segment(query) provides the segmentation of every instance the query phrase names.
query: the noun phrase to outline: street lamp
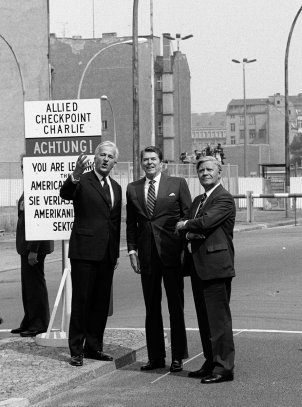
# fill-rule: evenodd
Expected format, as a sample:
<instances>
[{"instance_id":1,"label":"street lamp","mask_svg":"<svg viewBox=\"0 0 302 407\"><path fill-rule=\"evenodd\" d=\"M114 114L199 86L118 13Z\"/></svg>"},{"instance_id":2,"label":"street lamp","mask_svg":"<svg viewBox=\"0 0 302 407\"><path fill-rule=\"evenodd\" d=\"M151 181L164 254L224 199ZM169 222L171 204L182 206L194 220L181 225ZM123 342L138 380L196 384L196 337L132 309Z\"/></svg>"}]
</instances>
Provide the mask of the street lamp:
<instances>
[{"instance_id":1,"label":"street lamp","mask_svg":"<svg viewBox=\"0 0 302 407\"><path fill-rule=\"evenodd\" d=\"M22 104L23 122L23 130L25 133L24 124L24 110L25 92L24 83L21 69L20 64L18 60L17 56L9 42L8 42L4 36L0 34L0 38L4 41L10 50L16 63L20 79L21 88L22 92Z\"/></svg>"},{"instance_id":2,"label":"street lamp","mask_svg":"<svg viewBox=\"0 0 302 407\"><path fill-rule=\"evenodd\" d=\"M289 120L288 97L288 62L289 50L292 34L297 20L302 10L302 5L298 11L292 23L290 31L288 37L285 55L285 66L284 64L285 72L285 192L290 194L290 159L289 136ZM287 200L285 200L286 204L286 217L288 217L288 209Z\"/></svg>"},{"instance_id":3,"label":"street lamp","mask_svg":"<svg viewBox=\"0 0 302 407\"><path fill-rule=\"evenodd\" d=\"M193 37L193 34L190 34L183 37L180 36L182 35L178 33L174 36L176 37L173 37L169 35L165 34L164 37L171 40L175 40L176 38L177 44L177 51L181 50L180 49L180 41L182 40L186 40Z\"/></svg>"},{"instance_id":4,"label":"street lamp","mask_svg":"<svg viewBox=\"0 0 302 407\"><path fill-rule=\"evenodd\" d=\"M247 177L248 173L248 169L247 152L247 134L246 115L246 98L245 79L245 65L248 63L256 62L256 59L249 60L245 57L242 62L243 66L243 87L244 107L244 177ZM232 62L239 64L242 63L238 60L232 58Z\"/></svg>"},{"instance_id":5,"label":"street lamp","mask_svg":"<svg viewBox=\"0 0 302 407\"><path fill-rule=\"evenodd\" d=\"M81 91L84 78L89 67L95 58L103 52L109 49L110 48L120 45L127 44L132 44L132 40L126 40L124 41L116 42L109 45L101 49L93 55L87 63L82 73L79 83L77 94L77 99L80 99L81 95Z\"/></svg>"},{"instance_id":6,"label":"street lamp","mask_svg":"<svg viewBox=\"0 0 302 407\"><path fill-rule=\"evenodd\" d=\"M105 95L102 95L101 98L101 100L109 102L107 103L109 104L113 119L113 130L114 142L116 145L117 140L116 133L116 123L114 111L112 107L112 105L109 98Z\"/></svg>"}]
</instances>

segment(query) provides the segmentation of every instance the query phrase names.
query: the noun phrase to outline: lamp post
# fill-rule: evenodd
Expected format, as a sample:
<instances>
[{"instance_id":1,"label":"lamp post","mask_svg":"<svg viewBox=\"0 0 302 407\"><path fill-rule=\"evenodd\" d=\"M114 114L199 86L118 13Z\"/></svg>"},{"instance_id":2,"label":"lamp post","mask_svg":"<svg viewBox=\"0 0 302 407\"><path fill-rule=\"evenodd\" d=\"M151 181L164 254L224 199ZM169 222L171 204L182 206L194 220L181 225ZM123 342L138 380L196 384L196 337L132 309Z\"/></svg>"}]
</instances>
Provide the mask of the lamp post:
<instances>
[{"instance_id":1,"label":"lamp post","mask_svg":"<svg viewBox=\"0 0 302 407\"><path fill-rule=\"evenodd\" d=\"M139 156L140 152L139 115L139 83L138 60L138 0L133 0L133 16L132 29L133 33L132 54L132 67L133 89L133 180L138 180L140 177L140 165Z\"/></svg>"},{"instance_id":2,"label":"lamp post","mask_svg":"<svg viewBox=\"0 0 302 407\"><path fill-rule=\"evenodd\" d=\"M245 57L242 61L243 69L243 88L244 108L244 177L248 177L248 170L247 149L247 134L246 115L246 95L245 74L245 65L248 63L256 62L256 59L249 60ZM238 60L232 58L232 62L239 64L242 63Z\"/></svg>"},{"instance_id":3,"label":"lamp post","mask_svg":"<svg viewBox=\"0 0 302 407\"><path fill-rule=\"evenodd\" d=\"M105 95L102 95L101 98L101 100L109 102L107 103L109 104L113 119L113 131L114 141L115 145L117 143L116 130L116 123L114 111L112 107L112 105L109 98Z\"/></svg>"},{"instance_id":4,"label":"lamp post","mask_svg":"<svg viewBox=\"0 0 302 407\"><path fill-rule=\"evenodd\" d=\"M178 156L180 156L183 151L182 150L182 144L181 123L181 105L180 84L180 78L179 55L177 55L177 85L177 91L178 97L177 104L178 108L177 123L179 142L179 147ZM169 35L164 35L164 37L170 40L175 40L176 38L177 44L177 52L180 52L180 41L189 39L193 37L193 34L191 34L187 35L183 37L178 33L173 37Z\"/></svg>"},{"instance_id":5,"label":"lamp post","mask_svg":"<svg viewBox=\"0 0 302 407\"><path fill-rule=\"evenodd\" d=\"M290 31L288 37L285 55L285 63L284 67L285 75L285 192L288 193L290 192L290 160L289 137L289 120L288 97L288 62L289 50L292 34L297 20L302 10L302 5L298 11L292 23ZM286 204L286 217L288 217L288 209L287 200L285 200Z\"/></svg>"},{"instance_id":6,"label":"lamp post","mask_svg":"<svg viewBox=\"0 0 302 407\"><path fill-rule=\"evenodd\" d=\"M101 49L93 55L87 63L82 73L79 83L77 94L77 99L80 99L81 97L81 91L84 78L89 67L95 58L110 48L120 45L127 44L132 44L132 40L126 40L124 41L116 42L109 45Z\"/></svg>"},{"instance_id":7,"label":"lamp post","mask_svg":"<svg viewBox=\"0 0 302 407\"><path fill-rule=\"evenodd\" d=\"M21 69L20 64L16 55L11 45L10 44L3 35L0 34L0 38L4 41L9 48L13 56L16 63L19 75L22 93L22 105L23 123L23 132L25 132L24 125L24 110L25 92L24 83ZM24 141L25 143L25 138ZM24 134L25 136L25 133Z\"/></svg>"}]
</instances>

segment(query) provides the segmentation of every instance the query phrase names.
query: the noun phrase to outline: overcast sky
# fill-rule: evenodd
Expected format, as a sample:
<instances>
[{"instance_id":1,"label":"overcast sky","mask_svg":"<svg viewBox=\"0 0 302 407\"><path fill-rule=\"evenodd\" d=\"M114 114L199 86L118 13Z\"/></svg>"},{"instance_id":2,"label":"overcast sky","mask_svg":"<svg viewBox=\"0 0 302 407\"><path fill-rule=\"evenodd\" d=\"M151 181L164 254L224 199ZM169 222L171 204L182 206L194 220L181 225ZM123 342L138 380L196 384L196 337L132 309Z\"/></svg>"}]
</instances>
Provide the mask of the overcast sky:
<instances>
[{"instance_id":1,"label":"overcast sky","mask_svg":"<svg viewBox=\"0 0 302 407\"><path fill-rule=\"evenodd\" d=\"M257 59L257 62L246 65L246 98L263 98L278 92L284 95L284 65L285 51L290 28L297 13L302 4L302 0L153 0L154 22L154 35L160 36L165 32L170 32L173 37L177 32L184 36L192 33L194 37L180 43L180 49L187 57L191 73L192 112L199 113L226 110L227 105L231 99L243 98L243 78L242 65L231 62L232 58L240 60L244 58ZM132 18L133 0L50 0L50 31L60 36L81 35L86 38L91 38L93 34L93 1L94 3L95 37L100 37L105 32L117 32L117 36L132 35ZM302 92L302 11L296 23L291 42L289 60L289 95L295 95ZM150 0L139 0L139 35L150 34Z\"/></svg>"}]
</instances>

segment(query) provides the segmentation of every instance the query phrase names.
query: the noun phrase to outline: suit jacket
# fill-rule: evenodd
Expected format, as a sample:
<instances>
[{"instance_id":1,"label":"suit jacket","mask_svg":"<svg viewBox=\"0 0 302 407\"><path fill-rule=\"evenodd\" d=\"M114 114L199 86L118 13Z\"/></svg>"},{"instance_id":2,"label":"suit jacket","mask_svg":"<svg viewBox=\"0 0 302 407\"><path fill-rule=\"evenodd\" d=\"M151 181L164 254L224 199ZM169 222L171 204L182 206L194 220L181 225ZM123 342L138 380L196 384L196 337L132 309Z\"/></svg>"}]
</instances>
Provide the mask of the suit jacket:
<instances>
[{"instance_id":1,"label":"suit jacket","mask_svg":"<svg viewBox=\"0 0 302 407\"><path fill-rule=\"evenodd\" d=\"M71 178L67 178L61 188L60 195L64 200L73 200L74 212L74 221L70 238L69 247L69 257L73 259L99 261L103 259L108 250L112 262L115 263L119 255L120 234L121 220L121 188L119 184L110 177L112 187L114 195L114 205L111 209L102 186L94 171L91 171L83 174L77 184L72 183Z\"/></svg>"},{"instance_id":2,"label":"suit jacket","mask_svg":"<svg viewBox=\"0 0 302 407\"><path fill-rule=\"evenodd\" d=\"M28 255L29 252L33 252L37 253L42 256L53 252L54 248L54 242L49 240L41 241L25 241L25 223L24 200L24 194L22 194L18 202L18 217L16 233L16 249L18 254L23 255Z\"/></svg>"},{"instance_id":3,"label":"suit jacket","mask_svg":"<svg viewBox=\"0 0 302 407\"><path fill-rule=\"evenodd\" d=\"M195 214L200 201L200 196L195 198L190 211L189 218L185 226L185 232L190 232L204 235L204 238L191 241L192 255L186 252L185 257L185 263L188 267L191 255L198 276L203 280L231 277L235 276L234 261L233 231L235 222L236 210L234 200L231 194L220 185L219 185L206 200L202 208L202 213L200 217L194 219Z\"/></svg>"},{"instance_id":4,"label":"suit jacket","mask_svg":"<svg viewBox=\"0 0 302 407\"><path fill-rule=\"evenodd\" d=\"M181 218L188 215L191 202L191 196L185 179L178 177L171 177L162 173L161 176L156 203L152 217L151 218L147 210L144 191L145 177L137 181L130 183L127 188L127 239L128 251L133 250L137 250L142 270L148 270L152 261L151 254L151 247L152 239L154 238L159 256L164 265L171 267L176 266L180 266L180 256L183 243L181 238L175 232L175 225Z\"/></svg>"}]
</instances>

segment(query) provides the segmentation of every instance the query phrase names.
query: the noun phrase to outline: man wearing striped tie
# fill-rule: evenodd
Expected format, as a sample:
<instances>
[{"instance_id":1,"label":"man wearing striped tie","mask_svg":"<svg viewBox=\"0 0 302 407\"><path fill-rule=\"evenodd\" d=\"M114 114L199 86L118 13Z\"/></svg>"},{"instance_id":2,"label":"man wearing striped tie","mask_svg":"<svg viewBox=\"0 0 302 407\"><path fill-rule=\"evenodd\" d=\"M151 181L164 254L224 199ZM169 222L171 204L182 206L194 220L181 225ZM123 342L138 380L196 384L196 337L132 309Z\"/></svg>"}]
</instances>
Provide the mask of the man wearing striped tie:
<instances>
[{"instance_id":1,"label":"man wearing striped tie","mask_svg":"<svg viewBox=\"0 0 302 407\"><path fill-rule=\"evenodd\" d=\"M211 156L205 156L200 158L196 165L198 178L206 193L194 198L188 219L177 222L176 229L183 232L188 241L189 249L185 257L185 265L191 268L191 280L194 299L205 361L200 369L189 373L189 377L201 378L201 383L205 384L218 383L233 380L234 360L235 351L233 338L231 313L229 305L231 293L231 280L235 276L234 261L233 232L236 212L234 200L232 196L220 183L222 172L221 163Z\"/></svg>"},{"instance_id":2,"label":"man wearing striped tie","mask_svg":"<svg viewBox=\"0 0 302 407\"><path fill-rule=\"evenodd\" d=\"M136 273L141 275L141 279L146 311L145 325L148 355L148 363L142 366L141 370L146 371L165 367L165 360L166 356L162 315L161 309L162 285L163 279L166 292L170 318L172 362L170 368L170 372L177 372L182 370L182 360L187 357L187 344L184 315L183 277L181 271L181 258L182 242L180 236L174 232L176 224L181 218L187 216L191 203L191 196L185 179L178 177L170 177L162 172L162 162L163 158L161 150L153 145L144 149L141 153L141 166L145 173L145 177L128 185L127 190L127 243L131 266Z\"/></svg>"}]
</instances>

